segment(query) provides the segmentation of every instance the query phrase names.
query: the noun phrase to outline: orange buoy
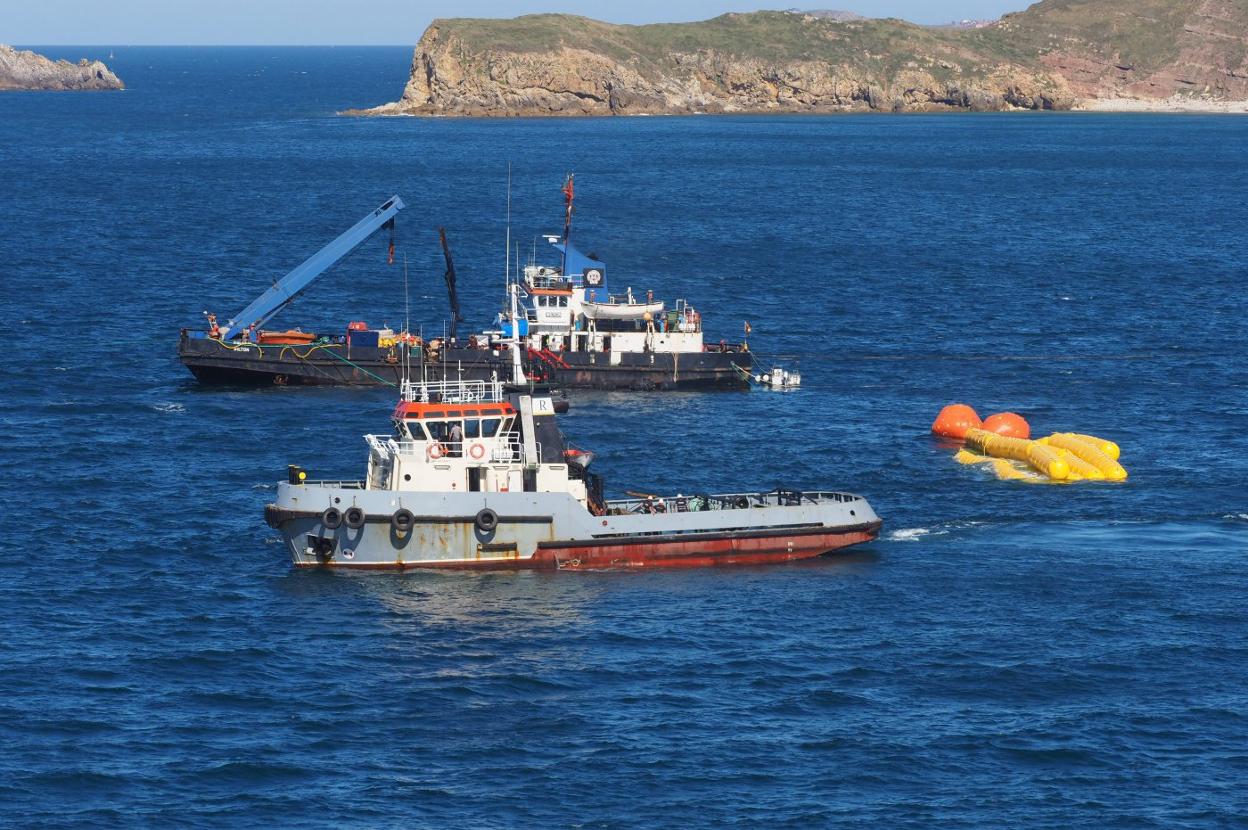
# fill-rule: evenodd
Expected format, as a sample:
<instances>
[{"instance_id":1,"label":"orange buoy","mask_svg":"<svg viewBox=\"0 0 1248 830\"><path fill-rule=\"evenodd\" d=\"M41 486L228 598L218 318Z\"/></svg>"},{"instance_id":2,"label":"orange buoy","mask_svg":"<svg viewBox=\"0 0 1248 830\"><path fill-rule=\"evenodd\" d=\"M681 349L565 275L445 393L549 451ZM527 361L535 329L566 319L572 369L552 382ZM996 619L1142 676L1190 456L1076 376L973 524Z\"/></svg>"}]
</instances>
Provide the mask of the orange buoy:
<instances>
[{"instance_id":1,"label":"orange buoy","mask_svg":"<svg viewBox=\"0 0 1248 830\"><path fill-rule=\"evenodd\" d=\"M981 427L981 419L971 406L963 404L950 404L943 408L932 425L931 432L940 436L964 440L969 429Z\"/></svg>"},{"instance_id":2,"label":"orange buoy","mask_svg":"<svg viewBox=\"0 0 1248 830\"><path fill-rule=\"evenodd\" d=\"M982 429L1004 436L1026 439L1030 438L1030 428L1028 422L1020 416L1011 412L992 414L982 422Z\"/></svg>"}]
</instances>

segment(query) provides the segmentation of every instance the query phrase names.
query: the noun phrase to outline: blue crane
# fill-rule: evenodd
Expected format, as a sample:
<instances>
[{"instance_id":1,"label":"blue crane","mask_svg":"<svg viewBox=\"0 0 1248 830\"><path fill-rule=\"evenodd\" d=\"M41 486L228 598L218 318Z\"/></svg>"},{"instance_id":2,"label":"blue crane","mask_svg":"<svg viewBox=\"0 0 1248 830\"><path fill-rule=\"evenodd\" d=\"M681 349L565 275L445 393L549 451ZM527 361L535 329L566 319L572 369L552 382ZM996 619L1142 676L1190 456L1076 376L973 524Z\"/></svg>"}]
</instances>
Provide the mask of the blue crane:
<instances>
[{"instance_id":1,"label":"blue crane","mask_svg":"<svg viewBox=\"0 0 1248 830\"><path fill-rule=\"evenodd\" d=\"M296 267L220 328L221 339L242 337L259 328L302 293L314 280L382 228L392 223L395 216L406 205L396 194L366 217Z\"/></svg>"}]
</instances>

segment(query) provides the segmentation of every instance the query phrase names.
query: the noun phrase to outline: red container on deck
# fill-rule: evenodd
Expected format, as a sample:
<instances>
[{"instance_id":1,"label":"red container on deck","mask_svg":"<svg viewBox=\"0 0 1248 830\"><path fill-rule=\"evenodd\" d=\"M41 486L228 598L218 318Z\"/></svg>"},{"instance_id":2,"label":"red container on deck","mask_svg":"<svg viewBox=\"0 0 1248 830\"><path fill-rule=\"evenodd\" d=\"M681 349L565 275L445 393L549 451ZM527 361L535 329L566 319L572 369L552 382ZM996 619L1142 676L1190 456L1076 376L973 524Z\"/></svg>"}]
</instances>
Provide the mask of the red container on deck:
<instances>
[{"instance_id":1,"label":"red container on deck","mask_svg":"<svg viewBox=\"0 0 1248 830\"><path fill-rule=\"evenodd\" d=\"M347 331L367 331L368 327L367 323L363 321L353 321L348 324Z\"/></svg>"}]
</instances>

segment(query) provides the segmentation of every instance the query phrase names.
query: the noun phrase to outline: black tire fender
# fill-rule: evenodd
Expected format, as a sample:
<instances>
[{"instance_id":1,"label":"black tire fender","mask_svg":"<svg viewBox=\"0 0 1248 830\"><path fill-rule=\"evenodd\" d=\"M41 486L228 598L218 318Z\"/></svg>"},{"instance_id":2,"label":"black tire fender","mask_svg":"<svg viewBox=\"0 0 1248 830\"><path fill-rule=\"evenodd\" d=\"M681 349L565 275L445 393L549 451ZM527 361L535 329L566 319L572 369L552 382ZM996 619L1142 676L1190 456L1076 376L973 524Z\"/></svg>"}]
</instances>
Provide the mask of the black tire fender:
<instances>
[{"instance_id":1,"label":"black tire fender","mask_svg":"<svg viewBox=\"0 0 1248 830\"><path fill-rule=\"evenodd\" d=\"M399 533L405 533L409 532L413 529L415 522L415 516L413 512L405 508L400 508L391 516L391 524L393 529Z\"/></svg>"},{"instance_id":2,"label":"black tire fender","mask_svg":"<svg viewBox=\"0 0 1248 830\"><path fill-rule=\"evenodd\" d=\"M321 513L321 522L324 527L329 530L335 530L341 526L343 521L343 515L341 511L331 506Z\"/></svg>"},{"instance_id":3,"label":"black tire fender","mask_svg":"<svg viewBox=\"0 0 1248 830\"><path fill-rule=\"evenodd\" d=\"M343 517L345 523L348 528L355 530L363 528L367 520L367 514L363 509L357 506L348 507L344 512Z\"/></svg>"},{"instance_id":4,"label":"black tire fender","mask_svg":"<svg viewBox=\"0 0 1248 830\"><path fill-rule=\"evenodd\" d=\"M487 533L496 529L499 522L499 517L497 513L489 508L484 508L476 514L474 521L475 526L480 530Z\"/></svg>"}]
</instances>

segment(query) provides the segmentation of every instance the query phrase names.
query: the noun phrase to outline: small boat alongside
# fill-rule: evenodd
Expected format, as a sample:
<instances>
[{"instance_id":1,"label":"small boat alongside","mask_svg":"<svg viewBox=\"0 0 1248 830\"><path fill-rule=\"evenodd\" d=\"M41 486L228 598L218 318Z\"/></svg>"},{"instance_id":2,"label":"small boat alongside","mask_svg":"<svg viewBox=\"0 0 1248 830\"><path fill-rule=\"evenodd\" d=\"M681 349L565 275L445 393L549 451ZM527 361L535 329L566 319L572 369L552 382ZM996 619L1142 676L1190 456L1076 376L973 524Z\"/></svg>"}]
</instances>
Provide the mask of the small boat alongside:
<instances>
[{"instance_id":1,"label":"small boat alongside","mask_svg":"<svg viewBox=\"0 0 1248 830\"><path fill-rule=\"evenodd\" d=\"M593 455L569 445L559 429L550 397L506 391L501 383L440 381L404 385L389 435L365 435L369 455L364 478L353 481L312 481L303 469L293 465L264 514L268 525L278 530L296 568L389 569L436 568L485 569L560 569L683 567L760 564L805 559L877 538L882 523L865 498L845 492L777 489L765 492L701 493L695 485L689 494L607 499L602 478L586 469Z\"/></svg>"}]
</instances>

